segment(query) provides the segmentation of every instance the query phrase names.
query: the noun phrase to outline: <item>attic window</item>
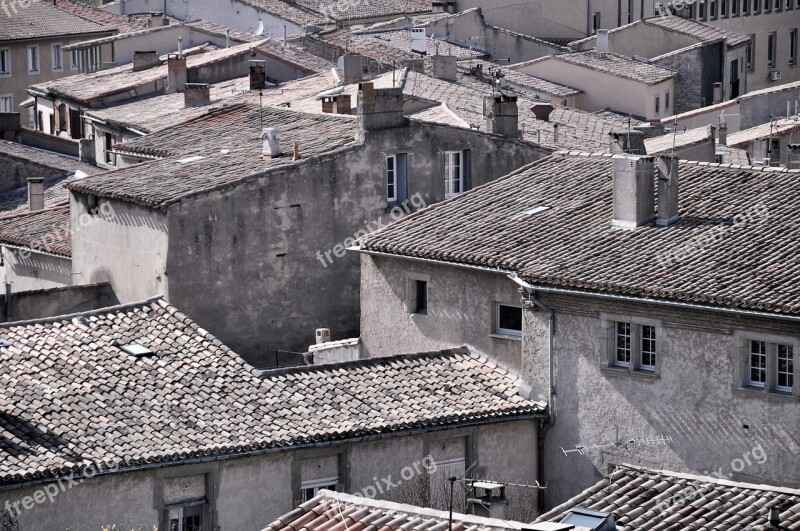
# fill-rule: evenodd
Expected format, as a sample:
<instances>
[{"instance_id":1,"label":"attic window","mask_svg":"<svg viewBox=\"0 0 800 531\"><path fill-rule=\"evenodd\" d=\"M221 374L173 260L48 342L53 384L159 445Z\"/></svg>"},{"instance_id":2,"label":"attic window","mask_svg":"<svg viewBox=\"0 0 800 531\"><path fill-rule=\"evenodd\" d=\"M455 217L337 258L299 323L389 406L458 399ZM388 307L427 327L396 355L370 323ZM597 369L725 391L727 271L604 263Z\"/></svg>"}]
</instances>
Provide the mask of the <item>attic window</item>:
<instances>
[{"instance_id":1,"label":"attic window","mask_svg":"<svg viewBox=\"0 0 800 531\"><path fill-rule=\"evenodd\" d=\"M180 159L176 161L181 164L185 164L199 161L204 159L204 157L202 156L192 156L186 158Z\"/></svg>"},{"instance_id":2,"label":"attic window","mask_svg":"<svg viewBox=\"0 0 800 531\"><path fill-rule=\"evenodd\" d=\"M155 354L151 350L141 345L134 343L129 344L120 346L123 351L136 357L141 357Z\"/></svg>"},{"instance_id":3,"label":"attic window","mask_svg":"<svg viewBox=\"0 0 800 531\"><path fill-rule=\"evenodd\" d=\"M546 206L537 206L532 208L531 208L524 211L524 214L530 216L542 213L550 209L552 207Z\"/></svg>"}]
</instances>

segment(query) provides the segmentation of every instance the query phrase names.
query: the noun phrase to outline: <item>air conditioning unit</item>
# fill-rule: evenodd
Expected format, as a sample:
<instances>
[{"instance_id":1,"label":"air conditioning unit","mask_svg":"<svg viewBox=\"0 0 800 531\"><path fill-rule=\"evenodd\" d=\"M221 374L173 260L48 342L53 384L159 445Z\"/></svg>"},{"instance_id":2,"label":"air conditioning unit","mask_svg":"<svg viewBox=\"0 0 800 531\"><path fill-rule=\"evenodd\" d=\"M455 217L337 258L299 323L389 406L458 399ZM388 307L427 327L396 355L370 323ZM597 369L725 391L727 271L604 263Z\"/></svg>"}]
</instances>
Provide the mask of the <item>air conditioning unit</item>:
<instances>
[{"instance_id":1,"label":"air conditioning unit","mask_svg":"<svg viewBox=\"0 0 800 531\"><path fill-rule=\"evenodd\" d=\"M782 76L780 71L773 71L769 73L769 80L772 81L778 81L782 79Z\"/></svg>"}]
</instances>

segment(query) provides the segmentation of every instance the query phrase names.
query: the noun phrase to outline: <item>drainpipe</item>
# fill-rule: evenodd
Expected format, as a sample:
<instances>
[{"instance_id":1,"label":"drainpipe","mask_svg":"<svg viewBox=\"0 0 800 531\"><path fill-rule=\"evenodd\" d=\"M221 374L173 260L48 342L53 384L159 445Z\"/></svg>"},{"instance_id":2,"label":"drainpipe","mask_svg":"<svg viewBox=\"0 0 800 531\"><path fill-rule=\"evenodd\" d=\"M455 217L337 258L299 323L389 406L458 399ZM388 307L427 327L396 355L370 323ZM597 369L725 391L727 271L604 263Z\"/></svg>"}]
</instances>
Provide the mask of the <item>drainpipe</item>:
<instances>
[{"instance_id":1,"label":"drainpipe","mask_svg":"<svg viewBox=\"0 0 800 531\"><path fill-rule=\"evenodd\" d=\"M12 322L11 309L11 282L5 282L5 312L6 322ZM0 252L2 252L2 249L0 249Z\"/></svg>"},{"instance_id":2,"label":"drainpipe","mask_svg":"<svg viewBox=\"0 0 800 531\"><path fill-rule=\"evenodd\" d=\"M540 309L548 313L548 396L547 400L548 410L548 417L540 425L538 440L538 480L540 485L545 485L544 468L544 448L545 436L549 428L554 426L555 420L554 349L554 331L555 319L554 310L543 303L536 297L534 287L520 279L515 273L506 275L524 290L527 299ZM544 490L539 489L537 507L540 512L544 506Z\"/></svg>"}]
</instances>

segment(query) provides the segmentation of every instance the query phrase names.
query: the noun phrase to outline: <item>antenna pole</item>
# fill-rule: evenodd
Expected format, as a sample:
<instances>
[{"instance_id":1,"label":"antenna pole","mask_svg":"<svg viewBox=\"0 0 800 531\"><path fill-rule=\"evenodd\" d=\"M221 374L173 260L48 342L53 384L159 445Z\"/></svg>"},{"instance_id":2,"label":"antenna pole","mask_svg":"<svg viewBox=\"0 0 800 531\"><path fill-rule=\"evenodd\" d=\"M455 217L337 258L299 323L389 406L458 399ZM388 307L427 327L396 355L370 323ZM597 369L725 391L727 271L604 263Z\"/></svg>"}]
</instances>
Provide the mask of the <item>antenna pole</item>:
<instances>
[{"instance_id":1,"label":"antenna pole","mask_svg":"<svg viewBox=\"0 0 800 531\"><path fill-rule=\"evenodd\" d=\"M263 113L264 109L263 104L263 91L259 91L260 107L260 115L261 131L263 131L264 125L264 118Z\"/></svg>"},{"instance_id":2,"label":"antenna pole","mask_svg":"<svg viewBox=\"0 0 800 531\"><path fill-rule=\"evenodd\" d=\"M453 504L454 484L457 479L456 477L449 477L450 487L449 511L449 528L448 526L449 531L452 531L453 523Z\"/></svg>"}]
</instances>

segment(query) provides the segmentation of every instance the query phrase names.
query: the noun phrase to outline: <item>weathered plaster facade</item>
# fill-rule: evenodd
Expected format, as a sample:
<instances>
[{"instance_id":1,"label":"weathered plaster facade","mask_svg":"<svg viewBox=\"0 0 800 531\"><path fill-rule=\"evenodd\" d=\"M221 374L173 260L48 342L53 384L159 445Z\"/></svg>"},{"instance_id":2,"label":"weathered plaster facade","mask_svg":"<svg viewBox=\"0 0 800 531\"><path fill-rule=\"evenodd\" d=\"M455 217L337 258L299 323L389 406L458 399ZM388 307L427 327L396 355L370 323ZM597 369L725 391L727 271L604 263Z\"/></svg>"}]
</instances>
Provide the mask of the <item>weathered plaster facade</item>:
<instances>
[{"instance_id":1,"label":"weathered plaster facade","mask_svg":"<svg viewBox=\"0 0 800 531\"><path fill-rule=\"evenodd\" d=\"M343 491L368 495L375 491L374 497L399 502L407 501L413 493L402 485L404 477L409 485L432 481L424 465L462 459L474 478L498 478L521 484L534 484L538 468L536 419L507 422L292 451L114 474L86 479L68 489L60 490L57 483L0 491L0 509L8 516L6 502L12 505L30 495L29 509L16 516L19 531L36 531L48 529L96 530L116 523L126 529L168 530L163 513L166 506L203 500L204 531L218 530L257 531L294 508L300 499L303 483L333 474ZM522 496L535 509L535 498L529 489L508 490L507 496L514 504ZM51 504L46 495L48 486L57 491ZM32 503L37 491L44 502ZM395 486L388 488L385 479Z\"/></svg>"}]
</instances>

